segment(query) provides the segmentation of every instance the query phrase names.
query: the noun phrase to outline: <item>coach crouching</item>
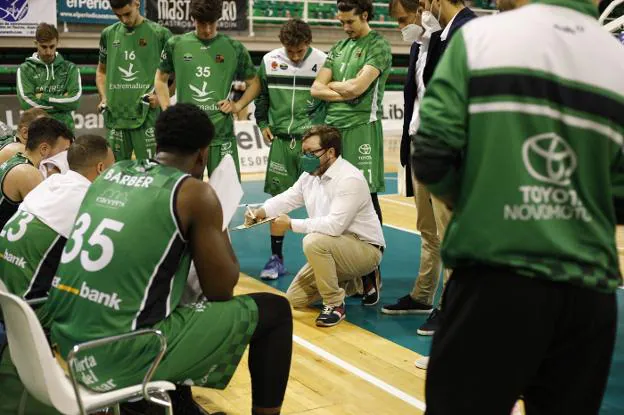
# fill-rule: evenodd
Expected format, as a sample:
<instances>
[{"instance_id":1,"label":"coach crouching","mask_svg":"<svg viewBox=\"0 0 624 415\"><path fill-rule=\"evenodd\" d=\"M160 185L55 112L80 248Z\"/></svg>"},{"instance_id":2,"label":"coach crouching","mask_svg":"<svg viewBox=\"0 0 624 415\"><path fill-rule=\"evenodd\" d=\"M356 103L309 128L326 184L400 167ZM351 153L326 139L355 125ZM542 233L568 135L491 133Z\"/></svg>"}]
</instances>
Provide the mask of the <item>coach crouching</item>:
<instances>
[{"instance_id":1,"label":"coach crouching","mask_svg":"<svg viewBox=\"0 0 624 415\"><path fill-rule=\"evenodd\" d=\"M327 327L334 326L344 319L346 314L345 296L363 292L361 277L375 270L381 262L385 240L371 200L367 182L361 171L341 157L341 136L339 130L333 127L322 125L311 128L302 139L301 167L303 172L294 185L284 192L266 201L262 207L247 214L245 219L248 223L270 217L277 217L273 223L281 229L307 234L303 240L303 249L307 262L296 275L287 292L287 296L294 308L304 307L322 298L323 308L316 320L316 326ZM291 219L286 213L305 205L309 217L305 219ZM375 280L375 289L379 294L379 278L378 271Z\"/></svg>"}]
</instances>

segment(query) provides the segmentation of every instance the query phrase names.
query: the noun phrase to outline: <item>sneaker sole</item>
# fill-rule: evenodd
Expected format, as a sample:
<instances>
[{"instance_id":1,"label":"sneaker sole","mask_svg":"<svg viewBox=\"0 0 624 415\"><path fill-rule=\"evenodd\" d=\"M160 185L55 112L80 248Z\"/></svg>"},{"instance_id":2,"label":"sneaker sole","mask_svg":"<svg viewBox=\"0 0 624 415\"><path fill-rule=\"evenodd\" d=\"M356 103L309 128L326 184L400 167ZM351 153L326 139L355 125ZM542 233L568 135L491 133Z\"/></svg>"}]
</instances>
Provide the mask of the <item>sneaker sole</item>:
<instances>
[{"instance_id":1,"label":"sneaker sole","mask_svg":"<svg viewBox=\"0 0 624 415\"><path fill-rule=\"evenodd\" d=\"M418 329L417 332L418 335L425 336L433 336L435 332L436 331L430 330L424 330Z\"/></svg>"},{"instance_id":2,"label":"sneaker sole","mask_svg":"<svg viewBox=\"0 0 624 415\"><path fill-rule=\"evenodd\" d=\"M416 310L412 309L408 310L397 310L387 309L382 307L381 311L383 314L392 315L398 315L419 314L429 314L432 312L433 308L426 310L420 310L416 309Z\"/></svg>"},{"instance_id":3,"label":"sneaker sole","mask_svg":"<svg viewBox=\"0 0 624 415\"><path fill-rule=\"evenodd\" d=\"M279 275L275 276L271 275L260 275L260 278L263 280L277 280L279 277Z\"/></svg>"},{"instance_id":4,"label":"sneaker sole","mask_svg":"<svg viewBox=\"0 0 624 415\"><path fill-rule=\"evenodd\" d=\"M316 321L316 326L321 327L332 327L338 324L343 320L344 320L345 316L342 316L337 322L333 323L326 323L318 321Z\"/></svg>"},{"instance_id":5,"label":"sneaker sole","mask_svg":"<svg viewBox=\"0 0 624 415\"><path fill-rule=\"evenodd\" d=\"M427 370L428 366L428 359L427 362L423 364L421 361L421 359L419 359L414 362L414 366L419 369L423 370Z\"/></svg>"},{"instance_id":6,"label":"sneaker sole","mask_svg":"<svg viewBox=\"0 0 624 415\"><path fill-rule=\"evenodd\" d=\"M373 303L365 303L362 301L361 305L363 306L370 307L374 306L378 304L380 300L379 297L378 297L376 301Z\"/></svg>"}]
</instances>

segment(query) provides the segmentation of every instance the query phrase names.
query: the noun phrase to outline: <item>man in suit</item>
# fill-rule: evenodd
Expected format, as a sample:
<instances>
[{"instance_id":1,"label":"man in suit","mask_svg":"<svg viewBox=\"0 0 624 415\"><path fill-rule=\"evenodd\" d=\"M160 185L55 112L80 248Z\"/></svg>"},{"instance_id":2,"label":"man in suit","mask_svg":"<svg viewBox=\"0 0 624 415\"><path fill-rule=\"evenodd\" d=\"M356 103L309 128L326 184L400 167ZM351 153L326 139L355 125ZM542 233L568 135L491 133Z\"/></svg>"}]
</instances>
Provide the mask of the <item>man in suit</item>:
<instances>
[{"instance_id":1,"label":"man in suit","mask_svg":"<svg viewBox=\"0 0 624 415\"><path fill-rule=\"evenodd\" d=\"M406 166L406 175L411 179L411 170L408 162L410 135L417 131L419 119L415 101L422 99L426 86L452 35L464 24L476 16L461 0L424 0L425 11L419 12L419 3L414 0L392 0L389 6L391 15L399 21L399 26L404 36L413 31L408 29L411 23L422 27L422 31L411 47L408 74L404 88L405 114L401 147L401 163ZM441 267L440 250L440 243L451 215L443 203L432 197L427 189L414 180L411 184L408 179L408 195L414 195L418 214L417 227L422 236L421 258L417 280L411 292L393 304L384 305L381 310L385 314L430 314L427 320L416 332L421 335L433 335L439 324L439 310L433 308L433 299L437 289ZM426 357L415 362L417 367L425 369L428 361ZM446 269L443 280L445 284L448 279L450 272Z\"/></svg>"},{"instance_id":2,"label":"man in suit","mask_svg":"<svg viewBox=\"0 0 624 415\"><path fill-rule=\"evenodd\" d=\"M438 21L443 30L432 35L427 63L423 77L426 85L432 77L435 69L453 35L465 24L477 16L475 13L466 6L463 0L424 0L426 10L430 11L433 16L437 16L436 20Z\"/></svg>"}]
</instances>

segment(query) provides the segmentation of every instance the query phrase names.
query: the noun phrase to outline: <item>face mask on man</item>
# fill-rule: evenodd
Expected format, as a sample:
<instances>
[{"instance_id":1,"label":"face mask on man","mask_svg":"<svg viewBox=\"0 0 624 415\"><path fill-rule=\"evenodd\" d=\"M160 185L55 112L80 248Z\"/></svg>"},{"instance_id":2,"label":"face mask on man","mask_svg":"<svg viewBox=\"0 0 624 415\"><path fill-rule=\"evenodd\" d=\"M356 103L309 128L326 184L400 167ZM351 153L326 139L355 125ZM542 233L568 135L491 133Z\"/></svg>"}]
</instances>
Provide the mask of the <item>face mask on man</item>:
<instances>
[{"instance_id":1,"label":"face mask on man","mask_svg":"<svg viewBox=\"0 0 624 415\"><path fill-rule=\"evenodd\" d=\"M431 10L422 11L421 22L425 32L431 33L442 29L441 24L440 26L439 20L441 13L441 7L440 7L437 18L433 16ZM433 3L432 1L430 9L432 9Z\"/></svg>"},{"instance_id":2,"label":"face mask on man","mask_svg":"<svg viewBox=\"0 0 624 415\"><path fill-rule=\"evenodd\" d=\"M315 154L311 153L302 153L300 157L300 166L302 171L312 174L320 168L321 166L320 156L316 156Z\"/></svg>"},{"instance_id":3,"label":"face mask on man","mask_svg":"<svg viewBox=\"0 0 624 415\"><path fill-rule=\"evenodd\" d=\"M424 31L422 27L413 23L407 25L401 29L402 37L404 42L412 43L420 40Z\"/></svg>"}]
</instances>

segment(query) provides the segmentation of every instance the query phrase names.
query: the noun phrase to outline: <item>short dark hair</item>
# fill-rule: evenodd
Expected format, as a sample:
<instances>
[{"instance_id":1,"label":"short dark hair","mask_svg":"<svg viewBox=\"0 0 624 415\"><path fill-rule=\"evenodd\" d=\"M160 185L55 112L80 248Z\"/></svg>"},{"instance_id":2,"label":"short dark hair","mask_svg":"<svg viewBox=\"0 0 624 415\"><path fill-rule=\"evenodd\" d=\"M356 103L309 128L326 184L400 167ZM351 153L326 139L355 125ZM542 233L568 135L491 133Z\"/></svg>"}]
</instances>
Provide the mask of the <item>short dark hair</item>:
<instances>
[{"instance_id":1,"label":"short dark hair","mask_svg":"<svg viewBox=\"0 0 624 415\"><path fill-rule=\"evenodd\" d=\"M334 148L337 157L341 155L341 135L340 130L334 127L327 125L317 125L309 129L303 136L302 141L303 141L313 136L319 136L320 142L322 148L327 149Z\"/></svg>"},{"instance_id":2,"label":"short dark hair","mask_svg":"<svg viewBox=\"0 0 624 415\"><path fill-rule=\"evenodd\" d=\"M293 18L284 23L280 29L279 38L281 43L285 46L297 46L306 43L308 44L312 42L312 34L309 24L298 18Z\"/></svg>"},{"instance_id":3,"label":"short dark hair","mask_svg":"<svg viewBox=\"0 0 624 415\"><path fill-rule=\"evenodd\" d=\"M337 0L337 7L339 11L346 12L353 10L355 15L360 15L364 13L364 12L368 12L367 21L371 21L374 16L373 5L372 0Z\"/></svg>"},{"instance_id":4,"label":"short dark hair","mask_svg":"<svg viewBox=\"0 0 624 415\"><path fill-rule=\"evenodd\" d=\"M202 110L194 104L183 103L179 103L169 107L159 115L155 127L155 132L157 147L157 151L163 151L182 154L191 154L200 149L208 147L214 136L214 127L208 115Z\"/></svg>"},{"instance_id":5,"label":"short dark hair","mask_svg":"<svg viewBox=\"0 0 624 415\"><path fill-rule=\"evenodd\" d=\"M390 0L388 4L388 11L391 16L393 16L393 10L395 10L397 3L400 3L403 8L406 12L416 13L419 8L419 0Z\"/></svg>"},{"instance_id":6,"label":"short dark hair","mask_svg":"<svg viewBox=\"0 0 624 415\"><path fill-rule=\"evenodd\" d=\"M75 140L68 149L67 158L70 170L79 172L94 166L98 163L104 161L107 157L110 146L107 140L102 136L91 134L83 135L75 139Z\"/></svg>"},{"instance_id":7,"label":"short dark hair","mask_svg":"<svg viewBox=\"0 0 624 415\"><path fill-rule=\"evenodd\" d=\"M28 139L25 145L27 150L34 150L38 148L41 143L46 143L53 147L59 138L60 136L73 142L74 138L74 134L65 124L53 118L47 117L35 119L30 125L28 131Z\"/></svg>"},{"instance_id":8,"label":"short dark hair","mask_svg":"<svg viewBox=\"0 0 624 415\"><path fill-rule=\"evenodd\" d=\"M33 107L23 112L19 120L18 124L18 128L22 128L24 127L29 128L30 124L35 120L39 118L48 116L47 112L41 108Z\"/></svg>"},{"instance_id":9,"label":"short dark hair","mask_svg":"<svg viewBox=\"0 0 624 415\"><path fill-rule=\"evenodd\" d=\"M55 39L57 40L59 39L59 35L58 31L55 26L47 23L40 23L36 29L35 36L35 40L40 43L47 42L51 41Z\"/></svg>"},{"instance_id":10,"label":"short dark hair","mask_svg":"<svg viewBox=\"0 0 624 415\"><path fill-rule=\"evenodd\" d=\"M111 9L120 9L126 6L131 4L135 0L110 0L110 3Z\"/></svg>"},{"instance_id":11,"label":"short dark hair","mask_svg":"<svg viewBox=\"0 0 624 415\"><path fill-rule=\"evenodd\" d=\"M192 18L199 22L206 23L213 23L219 20L222 16L223 4L223 0L191 0L190 7L190 14Z\"/></svg>"}]
</instances>

